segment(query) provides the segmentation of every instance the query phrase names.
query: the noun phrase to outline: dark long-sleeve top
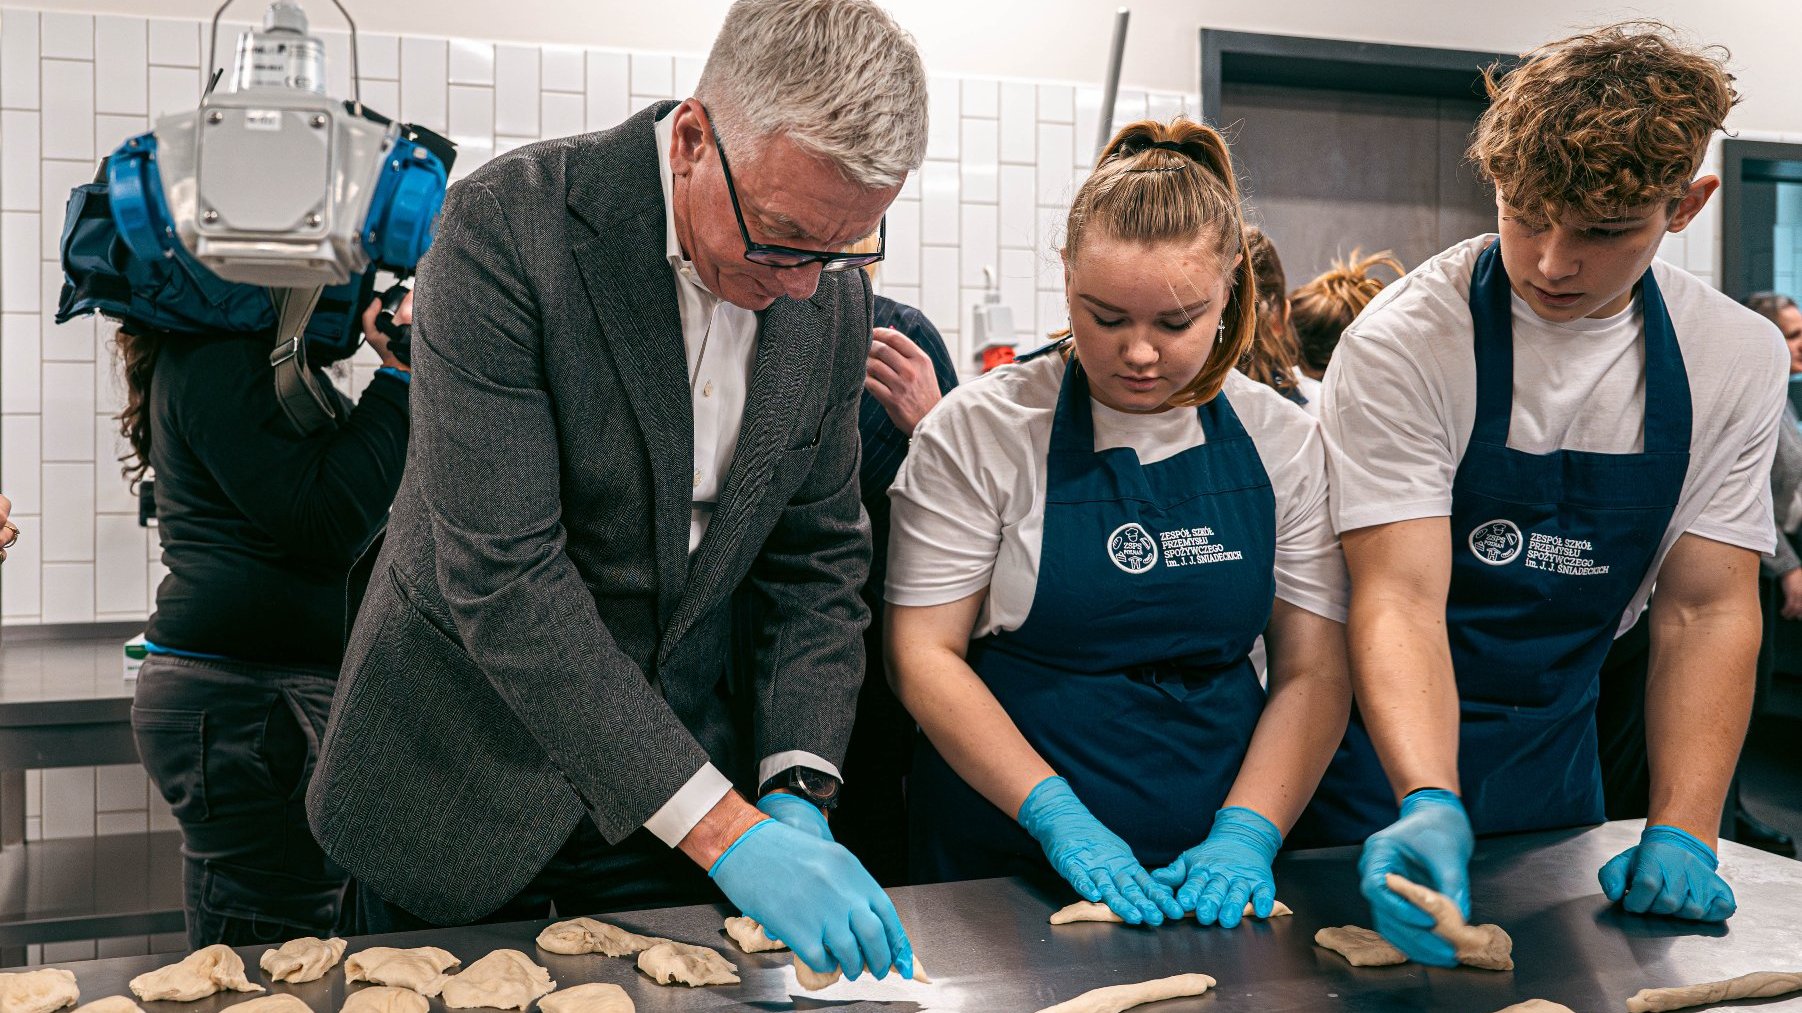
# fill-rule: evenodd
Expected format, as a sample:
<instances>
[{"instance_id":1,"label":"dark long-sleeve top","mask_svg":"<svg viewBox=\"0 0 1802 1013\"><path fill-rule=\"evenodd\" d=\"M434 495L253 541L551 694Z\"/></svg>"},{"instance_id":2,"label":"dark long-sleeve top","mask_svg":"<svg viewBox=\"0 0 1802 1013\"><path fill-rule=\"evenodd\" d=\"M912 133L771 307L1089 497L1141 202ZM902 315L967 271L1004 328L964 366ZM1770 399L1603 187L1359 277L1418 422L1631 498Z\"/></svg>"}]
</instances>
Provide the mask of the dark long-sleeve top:
<instances>
[{"instance_id":1,"label":"dark long-sleeve top","mask_svg":"<svg viewBox=\"0 0 1802 1013\"><path fill-rule=\"evenodd\" d=\"M266 339L222 336L215 338L166 337L152 374L149 404L157 518L167 575L162 582L145 638L162 648L253 661L330 666L340 663L345 629L345 587L348 569L382 526L400 481L408 440L408 385L397 376L379 372L354 406L319 373L321 382L338 404L340 425L321 434L303 438L290 427L277 401Z\"/></svg>"},{"instance_id":2,"label":"dark long-sleeve top","mask_svg":"<svg viewBox=\"0 0 1802 1013\"><path fill-rule=\"evenodd\" d=\"M866 390L862 397L859 420L862 449L860 473L861 497L872 525L872 563L865 596L879 620L888 551L890 506L888 492L908 452L909 438L895 426L884 407ZM891 328L908 336L931 357L941 394L947 393L957 385L957 373L945 341L931 321L918 310L878 294L874 306L874 326Z\"/></svg>"},{"instance_id":3,"label":"dark long-sleeve top","mask_svg":"<svg viewBox=\"0 0 1802 1013\"><path fill-rule=\"evenodd\" d=\"M1782 520L1802 483L1802 429L1794 406L1786 401L1783 420L1780 424L1777 448L1773 463L1772 486L1775 513L1778 518L1777 547L1775 554L1761 558L1761 566L1768 576L1779 577L1802 566L1802 561L1784 529ZM1792 383L1791 391L1799 386Z\"/></svg>"}]
</instances>

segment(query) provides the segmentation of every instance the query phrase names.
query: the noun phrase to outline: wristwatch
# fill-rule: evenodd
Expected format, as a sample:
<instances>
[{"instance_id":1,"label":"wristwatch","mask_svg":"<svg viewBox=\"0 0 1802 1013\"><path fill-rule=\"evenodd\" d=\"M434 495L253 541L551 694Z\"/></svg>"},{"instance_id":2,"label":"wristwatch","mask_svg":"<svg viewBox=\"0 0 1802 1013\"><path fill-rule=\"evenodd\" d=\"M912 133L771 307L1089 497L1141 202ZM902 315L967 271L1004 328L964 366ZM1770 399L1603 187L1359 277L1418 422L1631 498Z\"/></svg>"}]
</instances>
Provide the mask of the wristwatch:
<instances>
[{"instance_id":1,"label":"wristwatch","mask_svg":"<svg viewBox=\"0 0 1802 1013\"><path fill-rule=\"evenodd\" d=\"M810 767L796 766L785 769L762 784L759 795L778 789L784 789L806 799L825 811L833 810L839 802L841 783L839 779Z\"/></svg>"}]
</instances>

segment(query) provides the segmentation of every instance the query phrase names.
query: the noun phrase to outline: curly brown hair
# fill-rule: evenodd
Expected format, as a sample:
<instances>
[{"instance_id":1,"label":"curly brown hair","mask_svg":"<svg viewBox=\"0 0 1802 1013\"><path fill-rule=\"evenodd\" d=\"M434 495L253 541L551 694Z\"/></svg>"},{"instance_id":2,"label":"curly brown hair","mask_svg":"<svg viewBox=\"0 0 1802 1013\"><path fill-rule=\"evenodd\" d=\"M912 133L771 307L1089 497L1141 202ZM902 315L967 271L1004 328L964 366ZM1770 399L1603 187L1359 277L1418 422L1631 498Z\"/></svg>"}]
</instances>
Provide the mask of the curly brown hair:
<instances>
[{"instance_id":1,"label":"curly brown hair","mask_svg":"<svg viewBox=\"0 0 1802 1013\"><path fill-rule=\"evenodd\" d=\"M1521 64L1505 74L1496 66L1483 74L1491 104L1480 118L1467 155L1514 210L1535 218L1605 221L1655 201L1675 202L1685 195L1700 166L1711 138L1739 99L1724 48L1687 46L1667 24L1641 19L1614 24L1545 45L1525 55Z\"/></svg>"},{"instance_id":2,"label":"curly brown hair","mask_svg":"<svg viewBox=\"0 0 1802 1013\"><path fill-rule=\"evenodd\" d=\"M151 379L162 347L162 339L152 334L136 334L121 325L116 331L113 343L126 387L126 403L116 417L129 449L121 458L122 474L135 494L148 469L152 430L149 407Z\"/></svg>"}]
</instances>

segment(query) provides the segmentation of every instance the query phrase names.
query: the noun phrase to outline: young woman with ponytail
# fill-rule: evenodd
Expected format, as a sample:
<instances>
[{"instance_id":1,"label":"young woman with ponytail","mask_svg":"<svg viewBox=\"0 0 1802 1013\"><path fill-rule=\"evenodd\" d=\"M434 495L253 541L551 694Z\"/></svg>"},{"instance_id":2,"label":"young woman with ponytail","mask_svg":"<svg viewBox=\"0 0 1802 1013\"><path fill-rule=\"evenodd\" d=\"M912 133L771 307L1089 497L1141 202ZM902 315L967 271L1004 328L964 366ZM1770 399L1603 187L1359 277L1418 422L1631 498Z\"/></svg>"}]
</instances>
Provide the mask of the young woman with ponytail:
<instances>
[{"instance_id":1,"label":"young woman with ponytail","mask_svg":"<svg viewBox=\"0 0 1802 1013\"><path fill-rule=\"evenodd\" d=\"M1387 284L1371 272L1379 266L1395 272L1398 278L1406 273L1404 266L1389 250L1367 255L1354 248L1350 258L1333 260L1330 269L1288 294L1289 318L1299 347L1301 371L1314 382L1316 390L1343 332Z\"/></svg>"},{"instance_id":2,"label":"young woman with ponytail","mask_svg":"<svg viewBox=\"0 0 1802 1013\"><path fill-rule=\"evenodd\" d=\"M924 732L909 785L912 863L925 881L1033 872L1046 860L1086 899L1105 902L1128 922L1155 924L1193 912L1203 923L1237 924L1247 905L1267 915L1276 894L1269 863L1320 777L1347 721L1350 696L1342 627L1348 591L1341 552L1328 521L1324 449L1314 421L1279 394L1234 370L1254 340L1257 296L1230 154L1217 131L1184 119L1130 124L1116 135L1073 200L1062 253L1071 330L1066 356L1038 356L956 388L920 425L894 487L886 615L891 683ZM1268 638L1272 662L1267 695L1246 656L1260 633Z\"/></svg>"},{"instance_id":3,"label":"young woman with ponytail","mask_svg":"<svg viewBox=\"0 0 1802 1013\"><path fill-rule=\"evenodd\" d=\"M1303 372L1296 331L1292 323L1285 273L1274 242L1259 228L1249 226L1246 230L1247 247L1257 293L1257 336L1238 368L1250 378L1268 386L1303 408L1312 416L1318 417L1319 381Z\"/></svg>"}]
</instances>

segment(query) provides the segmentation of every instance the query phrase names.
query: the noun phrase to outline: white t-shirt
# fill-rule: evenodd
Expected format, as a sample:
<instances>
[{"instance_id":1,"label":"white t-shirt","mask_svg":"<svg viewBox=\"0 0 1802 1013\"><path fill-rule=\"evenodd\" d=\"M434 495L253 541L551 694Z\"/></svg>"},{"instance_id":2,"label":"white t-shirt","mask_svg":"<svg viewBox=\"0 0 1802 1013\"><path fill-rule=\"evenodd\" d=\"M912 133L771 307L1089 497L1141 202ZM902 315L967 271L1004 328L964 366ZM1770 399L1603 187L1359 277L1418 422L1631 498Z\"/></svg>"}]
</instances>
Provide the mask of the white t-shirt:
<instances>
[{"instance_id":1,"label":"white t-shirt","mask_svg":"<svg viewBox=\"0 0 1802 1013\"><path fill-rule=\"evenodd\" d=\"M1339 531L1451 513L1453 479L1475 424L1476 374L1469 297L1472 266L1494 236L1481 236L1452 247L1385 289L1347 329L1325 376L1322 421L1327 443L1335 527ZM1693 416L1689 467L1675 512L1654 561L1618 628L1624 632L1642 611L1665 555L1680 535L1688 532L1769 555L1775 547L1769 477L1785 391L1788 354L1775 325L1680 269L1655 260L1653 270L1676 331L1689 384ZM1640 300L1613 317L1549 324L1514 295L1514 395L1507 446L1534 455L1565 449L1603 453L1631 453L1643 450L1644 368Z\"/></svg>"},{"instance_id":2,"label":"white t-shirt","mask_svg":"<svg viewBox=\"0 0 1802 1013\"><path fill-rule=\"evenodd\" d=\"M951 392L917 428L907 458L891 488L892 515L886 600L907 607L946 604L989 589L973 637L1018 628L1029 615L1037 586L1046 495L1048 446L1065 365L1061 356L1049 355L994 371ZM1290 603L1336 621L1345 619L1349 585L1343 557L1328 514L1324 449L1316 421L1274 391L1235 372L1229 375L1224 391L1257 450L1274 490L1276 513L1275 595ZM1188 409L1140 416L1113 410L1090 399L1097 450L1131 446L1145 464L1157 463L1206 441L1197 412Z\"/></svg>"},{"instance_id":3,"label":"white t-shirt","mask_svg":"<svg viewBox=\"0 0 1802 1013\"><path fill-rule=\"evenodd\" d=\"M1299 367L1291 367L1291 375L1294 379L1296 388L1307 403L1300 407L1312 417L1319 418L1322 392L1322 382L1302 373Z\"/></svg>"}]
</instances>

